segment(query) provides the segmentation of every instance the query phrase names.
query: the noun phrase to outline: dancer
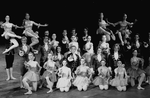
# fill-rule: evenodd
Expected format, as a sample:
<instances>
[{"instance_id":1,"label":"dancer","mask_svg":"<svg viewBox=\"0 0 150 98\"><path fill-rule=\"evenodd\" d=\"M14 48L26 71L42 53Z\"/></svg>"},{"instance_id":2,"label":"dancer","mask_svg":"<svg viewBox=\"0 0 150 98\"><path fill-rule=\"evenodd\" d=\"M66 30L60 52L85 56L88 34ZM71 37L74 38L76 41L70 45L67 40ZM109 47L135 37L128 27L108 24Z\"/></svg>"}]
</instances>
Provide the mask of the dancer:
<instances>
[{"instance_id":1,"label":"dancer","mask_svg":"<svg viewBox=\"0 0 150 98\"><path fill-rule=\"evenodd\" d=\"M2 35L0 36L5 37L6 40L9 40L10 39L11 44L12 42L12 46L7 49L4 49L6 50L2 53L4 54L15 48L19 46L19 45L16 39L15 38L21 39L21 36L16 35L12 30L12 27L19 28L21 28L19 26L15 25L14 24L9 22L10 21L10 17L8 15L5 17L5 21L7 22L3 23L0 23L2 29L3 27L4 29L4 31Z\"/></svg>"},{"instance_id":2,"label":"dancer","mask_svg":"<svg viewBox=\"0 0 150 98\"><path fill-rule=\"evenodd\" d=\"M131 85L132 86L136 85L135 84L135 80L138 80L138 85L137 89L142 90L145 88L141 87L142 83L144 82L145 76L145 71L143 70L142 69L144 62L145 61L141 58L137 57L138 53L138 51L136 50L133 51L133 56L130 61L131 62L131 66L127 71L128 75L129 73L130 79L129 77Z\"/></svg>"},{"instance_id":3,"label":"dancer","mask_svg":"<svg viewBox=\"0 0 150 98\"><path fill-rule=\"evenodd\" d=\"M123 65L121 61L117 61L117 66L119 67L115 68L114 73L115 71L115 78L110 81L110 83L111 85L116 87L118 91L126 91L126 85L127 87L128 83L127 84L129 76L127 75L126 70L124 67L124 63Z\"/></svg>"},{"instance_id":4,"label":"dancer","mask_svg":"<svg viewBox=\"0 0 150 98\"><path fill-rule=\"evenodd\" d=\"M97 31L96 30L96 34L106 35L107 42L108 41L112 40L111 39L110 36L112 36L112 39L115 40L115 37L112 31L107 28L107 26L111 23L107 24L109 23L105 23L107 22L103 19L104 17L103 13L100 13L99 27ZM113 24L112 23L112 25L113 25Z\"/></svg>"},{"instance_id":5,"label":"dancer","mask_svg":"<svg viewBox=\"0 0 150 98\"><path fill-rule=\"evenodd\" d=\"M88 36L87 39L87 41L85 45L85 49L87 52L88 53L92 55L94 54L94 47L92 42L91 41L91 36Z\"/></svg>"},{"instance_id":6,"label":"dancer","mask_svg":"<svg viewBox=\"0 0 150 98\"><path fill-rule=\"evenodd\" d=\"M98 69L98 76L94 79L93 84L97 86L98 85L101 90L107 90L109 86L109 82L111 75L111 67L106 67L105 64L106 66L106 62L107 61L103 60L101 61L101 65Z\"/></svg>"},{"instance_id":7,"label":"dancer","mask_svg":"<svg viewBox=\"0 0 150 98\"><path fill-rule=\"evenodd\" d=\"M89 71L91 71L89 67L87 66L86 65L85 60L83 59L81 59L81 63L80 66L78 66L75 72L76 76L77 75L74 81L73 80L73 85L76 86L79 91L82 91L82 88L85 92L86 91L89 85L90 81L90 77L89 76L93 73Z\"/></svg>"},{"instance_id":8,"label":"dancer","mask_svg":"<svg viewBox=\"0 0 150 98\"><path fill-rule=\"evenodd\" d=\"M83 41L87 41L89 35L88 34L88 29L86 27L84 30L84 36L82 37Z\"/></svg>"},{"instance_id":9,"label":"dancer","mask_svg":"<svg viewBox=\"0 0 150 98\"><path fill-rule=\"evenodd\" d=\"M133 22L131 23L127 21L127 14L125 14L124 13L123 20L113 24L115 25L113 26L119 25L120 27L120 29L115 33L118 34L120 40L122 45L124 45L125 42L126 44L126 39L131 39L130 34L132 33L128 28L128 27L132 27L135 23L137 20L135 20L134 24Z\"/></svg>"},{"instance_id":10,"label":"dancer","mask_svg":"<svg viewBox=\"0 0 150 98\"><path fill-rule=\"evenodd\" d=\"M38 37L39 39L38 33L33 31L32 29L33 25L35 25L39 27L43 26L44 27L49 25L46 24L44 25L36 23L35 22L30 20L30 16L27 12L25 18L23 21L23 25L25 29L23 32L23 34L24 34L28 37L30 37L32 42L31 41L30 47L33 48L33 46L34 46L39 43ZM35 53L36 52L38 51L34 49Z\"/></svg>"},{"instance_id":11,"label":"dancer","mask_svg":"<svg viewBox=\"0 0 150 98\"><path fill-rule=\"evenodd\" d=\"M28 55L28 57L29 61L25 61L25 63L24 63L28 70L23 77L23 81L22 79L23 84L28 91L29 92L24 93L27 94L32 94L32 90L36 91L37 89L37 84L38 86L37 82L39 81L39 75L41 68L37 61L35 61L35 57L33 53L31 51ZM32 83L33 87L30 87L29 85L29 81Z\"/></svg>"},{"instance_id":12,"label":"dancer","mask_svg":"<svg viewBox=\"0 0 150 98\"><path fill-rule=\"evenodd\" d=\"M71 86L71 80L72 78L71 73L71 69L70 68L65 65L67 65L67 61L65 60L63 60L62 63L62 68L61 66L58 70L58 76L60 76L60 78L58 80L56 87L60 89L61 92L66 91L64 92L68 92Z\"/></svg>"},{"instance_id":13,"label":"dancer","mask_svg":"<svg viewBox=\"0 0 150 98\"><path fill-rule=\"evenodd\" d=\"M43 74L42 78L42 82L40 86L40 89L44 83L45 78L46 79L47 87L47 88L51 89L46 93L50 93L53 92L53 86L54 82L56 82L57 81L56 76L56 72L57 72L56 68L55 63L52 59L53 59L53 57L51 53L48 54L48 59L44 64L44 66L43 66L46 70Z\"/></svg>"}]
</instances>

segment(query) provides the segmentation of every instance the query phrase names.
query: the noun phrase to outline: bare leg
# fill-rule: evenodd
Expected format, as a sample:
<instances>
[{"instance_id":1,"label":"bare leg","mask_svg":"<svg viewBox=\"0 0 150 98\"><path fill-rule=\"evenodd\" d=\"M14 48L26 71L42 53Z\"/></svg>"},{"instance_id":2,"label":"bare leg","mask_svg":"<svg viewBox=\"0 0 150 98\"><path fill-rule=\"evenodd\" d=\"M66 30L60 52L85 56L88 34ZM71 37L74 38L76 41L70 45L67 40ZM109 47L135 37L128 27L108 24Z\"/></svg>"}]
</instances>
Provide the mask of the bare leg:
<instances>
[{"instance_id":1,"label":"bare leg","mask_svg":"<svg viewBox=\"0 0 150 98\"><path fill-rule=\"evenodd\" d=\"M12 80L13 78L13 80L17 78L14 78L12 74L13 74L13 68L11 66L10 71L10 76Z\"/></svg>"},{"instance_id":2,"label":"bare leg","mask_svg":"<svg viewBox=\"0 0 150 98\"><path fill-rule=\"evenodd\" d=\"M10 74L9 69L6 69L7 77L6 81L7 79L7 81L10 80Z\"/></svg>"},{"instance_id":3,"label":"bare leg","mask_svg":"<svg viewBox=\"0 0 150 98\"><path fill-rule=\"evenodd\" d=\"M12 41L10 42L14 44L10 47L10 48L5 50L3 53L4 54L15 48L19 46L19 45L16 39L12 39L9 41Z\"/></svg>"},{"instance_id":4,"label":"bare leg","mask_svg":"<svg viewBox=\"0 0 150 98\"><path fill-rule=\"evenodd\" d=\"M46 81L48 85L47 87L50 89L47 93L53 92L52 88L53 86L53 82L50 81L48 76L47 78L46 76Z\"/></svg>"},{"instance_id":5,"label":"bare leg","mask_svg":"<svg viewBox=\"0 0 150 98\"><path fill-rule=\"evenodd\" d=\"M122 45L124 45L124 42L123 41L121 32L118 32L118 35Z\"/></svg>"},{"instance_id":6,"label":"bare leg","mask_svg":"<svg viewBox=\"0 0 150 98\"><path fill-rule=\"evenodd\" d=\"M22 37L15 34L9 33L7 33L7 36L11 37L15 37L21 39Z\"/></svg>"},{"instance_id":7,"label":"bare leg","mask_svg":"<svg viewBox=\"0 0 150 98\"><path fill-rule=\"evenodd\" d=\"M37 82L32 82L34 92L35 91L37 91Z\"/></svg>"},{"instance_id":8,"label":"bare leg","mask_svg":"<svg viewBox=\"0 0 150 98\"><path fill-rule=\"evenodd\" d=\"M135 80L132 78L130 78L131 85L132 87L135 86Z\"/></svg>"},{"instance_id":9,"label":"bare leg","mask_svg":"<svg viewBox=\"0 0 150 98\"><path fill-rule=\"evenodd\" d=\"M82 91L82 87L81 86L77 86L77 89L80 91Z\"/></svg>"},{"instance_id":10,"label":"bare leg","mask_svg":"<svg viewBox=\"0 0 150 98\"><path fill-rule=\"evenodd\" d=\"M140 77L138 87L137 88L141 90L145 89L142 87L141 86L142 82L144 81L145 75L143 72Z\"/></svg>"},{"instance_id":11,"label":"bare leg","mask_svg":"<svg viewBox=\"0 0 150 98\"><path fill-rule=\"evenodd\" d=\"M26 78L25 77L22 81L26 89L27 88L28 90L29 91L24 94L32 94L31 88L28 83L27 81L29 80Z\"/></svg>"}]
</instances>

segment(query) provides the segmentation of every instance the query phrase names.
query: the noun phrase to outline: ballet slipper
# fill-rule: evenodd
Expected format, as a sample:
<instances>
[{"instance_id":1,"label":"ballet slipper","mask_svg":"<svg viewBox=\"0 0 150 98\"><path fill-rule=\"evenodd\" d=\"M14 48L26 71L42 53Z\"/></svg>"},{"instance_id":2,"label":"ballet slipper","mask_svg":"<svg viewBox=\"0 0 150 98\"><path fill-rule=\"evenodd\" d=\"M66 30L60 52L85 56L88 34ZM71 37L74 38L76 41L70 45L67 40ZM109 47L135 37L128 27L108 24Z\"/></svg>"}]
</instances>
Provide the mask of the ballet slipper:
<instances>
[{"instance_id":1,"label":"ballet slipper","mask_svg":"<svg viewBox=\"0 0 150 98\"><path fill-rule=\"evenodd\" d=\"M29 95L27 94L32 94L32 91L29 91L23 94Z\"/></svg>"},{"instance_id":2,"label":"ballet slipper","mask_svg":"<svg viewBox=\"0 0 150 98\"><path fill-rule=\"evenodd\" d=\"M46 93L50 93L54 91L51 89Z\"/></svg>"},{"instance_id":3,"label":"ballet slipper","mask_svg":"<svg viewBox=\"0 0 150 98\"><path fill-rule=\"evenodd\" d=\"M11 79L13 80L17 79L16 78L15 79L12 75Z\"/></svg>"},{"instance_id":4,"label":"ballet slipper","mask_svg":"<svg viewBox=\"0 0 150 98\"><path fill-rule=\"evenodd\" d=\"M4 54L8 52L8 49L4 49L6 50L1 53Z\"/></svg>"},{"instance_id":5,"label":"ballet slipper","mask_svg":"<svg viewBox=\"0 0 150 98\"><path fill-rule=\"evenodd\" d=\"M137 89L140 90L144 90L144 88L140 86L138 86Z\"/></svg>"},{"instance_id":6,"label":"ballet slipper","mask_svg":"<svg viewBox=\"0 0 150 98\"><path fill-rule=\"evenodd\" d=\"M8 81L12 79L8 78L5 80Z\"/></svg>"}]
</instances>

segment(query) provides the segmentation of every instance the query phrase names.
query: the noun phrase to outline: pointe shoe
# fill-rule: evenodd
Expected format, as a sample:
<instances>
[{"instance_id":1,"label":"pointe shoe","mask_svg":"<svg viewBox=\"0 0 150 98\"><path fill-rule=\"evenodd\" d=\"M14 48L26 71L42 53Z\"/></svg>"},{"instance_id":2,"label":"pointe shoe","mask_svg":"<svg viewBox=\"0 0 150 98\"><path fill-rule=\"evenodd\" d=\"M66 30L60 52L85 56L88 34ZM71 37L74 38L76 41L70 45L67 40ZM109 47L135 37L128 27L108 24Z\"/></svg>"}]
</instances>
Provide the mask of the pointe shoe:
<instances>
[{"instance_id":1,"label":"pointe shoe","mask_svg":"<svg viewBox=\"0 0 150 98\"><path fill-rule=\"evenodd\" d=\"M138 86L137 89L142 90L144 90L144 88L140 86Z\"/></svg>"},{"instance_id":2,"label":"pointe shoe","mask_svg":"<svg viewBox=\"0 0 150 98\"><path fill-rule=\"evenodd\" d=\"M11 78L7 78L6 81L9 81L10 79Z\"/></svg>"},{"instance_id":3,"label":"pointe shoe","mask_svg":"<svg viewBox=\"0 0 150 98\"><path fill-rule=\"evenodd\" d=\"M32 91L29 91L23 94L29 95L27 94L32 94Z\"/></svg>"},{"instance_id":4,"label":"pointe shoe","mask_svg":"<svg viewBox=\"0 0 150 98\"><path fill-rule=\"evenodd\" d=\"M46 93L50 93L54 91L53 90L50 90Z\"/></svg>"},{"instance_id":5,"label":"pointe shoe","mask_svg":"<svg viewBox=\"0 0 150 98\"><path fill-rule=\"evenodd\" d=\"M6 50L1 53L4 54L8 52L8 49L4 49Z\"/></svg>"},{"instance_id":6,"label":"pointe shoe","mask_svg":"<svg viewBox=\"0 0 150 98\"><path fill-rule=\"evenodd\" d=\"M17 78L11 77L12 80L15 80Z\"/></svg>"}]
</instances>

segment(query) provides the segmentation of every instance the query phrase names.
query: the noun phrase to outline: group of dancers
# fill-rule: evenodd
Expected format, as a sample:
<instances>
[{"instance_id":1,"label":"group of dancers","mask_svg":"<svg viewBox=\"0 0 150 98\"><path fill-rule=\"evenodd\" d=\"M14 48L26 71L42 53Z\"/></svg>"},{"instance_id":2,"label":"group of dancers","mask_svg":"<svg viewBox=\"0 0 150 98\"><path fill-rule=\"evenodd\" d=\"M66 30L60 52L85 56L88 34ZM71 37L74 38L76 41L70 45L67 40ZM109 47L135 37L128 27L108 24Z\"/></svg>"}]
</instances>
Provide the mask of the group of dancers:
<instances>
[{"instance_id":1,"label":"group of dancers","mask_svg":"<svg viewBox=\"0 0 150 98\"><path fill-rule=\"evenodd\" d=\"M52 39L48 30L46 31L42 40L39 40L39 36L38 31L33 31L31 26L35 25L39 27L42 26L44 27L49 25L47 24L43 25L30 20L28 12L23 22L23 26L18 26L13 24L9 22L10 18L9 15L5 17L6 22L0 22L1 28L3 28L4 32L1 36L5 38L9 43L6 49L2 54L5 54L6 66L6 70L8 78L5 80L15 79L12 74L14 57L14 49L18 49L18 53L21 58L20 63L20 71L21 75L20 80L20 87L29 90L24 94L32 94L32 91L37 91L38 88L46 87L50 89L47 93L53 92L54 85L62 92L68 92L73 85L80 91L84 90L85 91L87 90L90 84L97 86L102 90L106 90L109 89L109 86L114 86L120 91L126 91L128 85L134 86L138 82L137 90L143 90L142 83L145 82L150 84L150 64L149 60L150 38L150 34L147 42L140 40L140 34L134 34L134 37L131 37L132 32L129 27L132 27L136 22L131 23L127 21L127 16L128 15L124 14L123 20L116 23L112 23L104 20L104 16L103 13L100 14L99 27L96 32L99 37L99 44L95 47L94 43L92 43L92 36L89 35L88 28L84 29L84 35L82 39L85 43L82 48L80 46L78 42L79 38L75 28L72 30L71 41L68 37L67 30L64 30L62 34L63 36L61 42L57 40L57 35L52 33ZM16 35L12 30L12 27L19 28L26 28L23 32L23 36ZM106 26L110 25L114 26L120 25L120 28L115 33ZM37 61L37 54L40 54L40 62ZM17 42L16 38L21 39L21 45ZM28 41L31 41L31 44L27 45ZM34 46L38 45L38 47Z\"/></svg>"}]
</instances>

